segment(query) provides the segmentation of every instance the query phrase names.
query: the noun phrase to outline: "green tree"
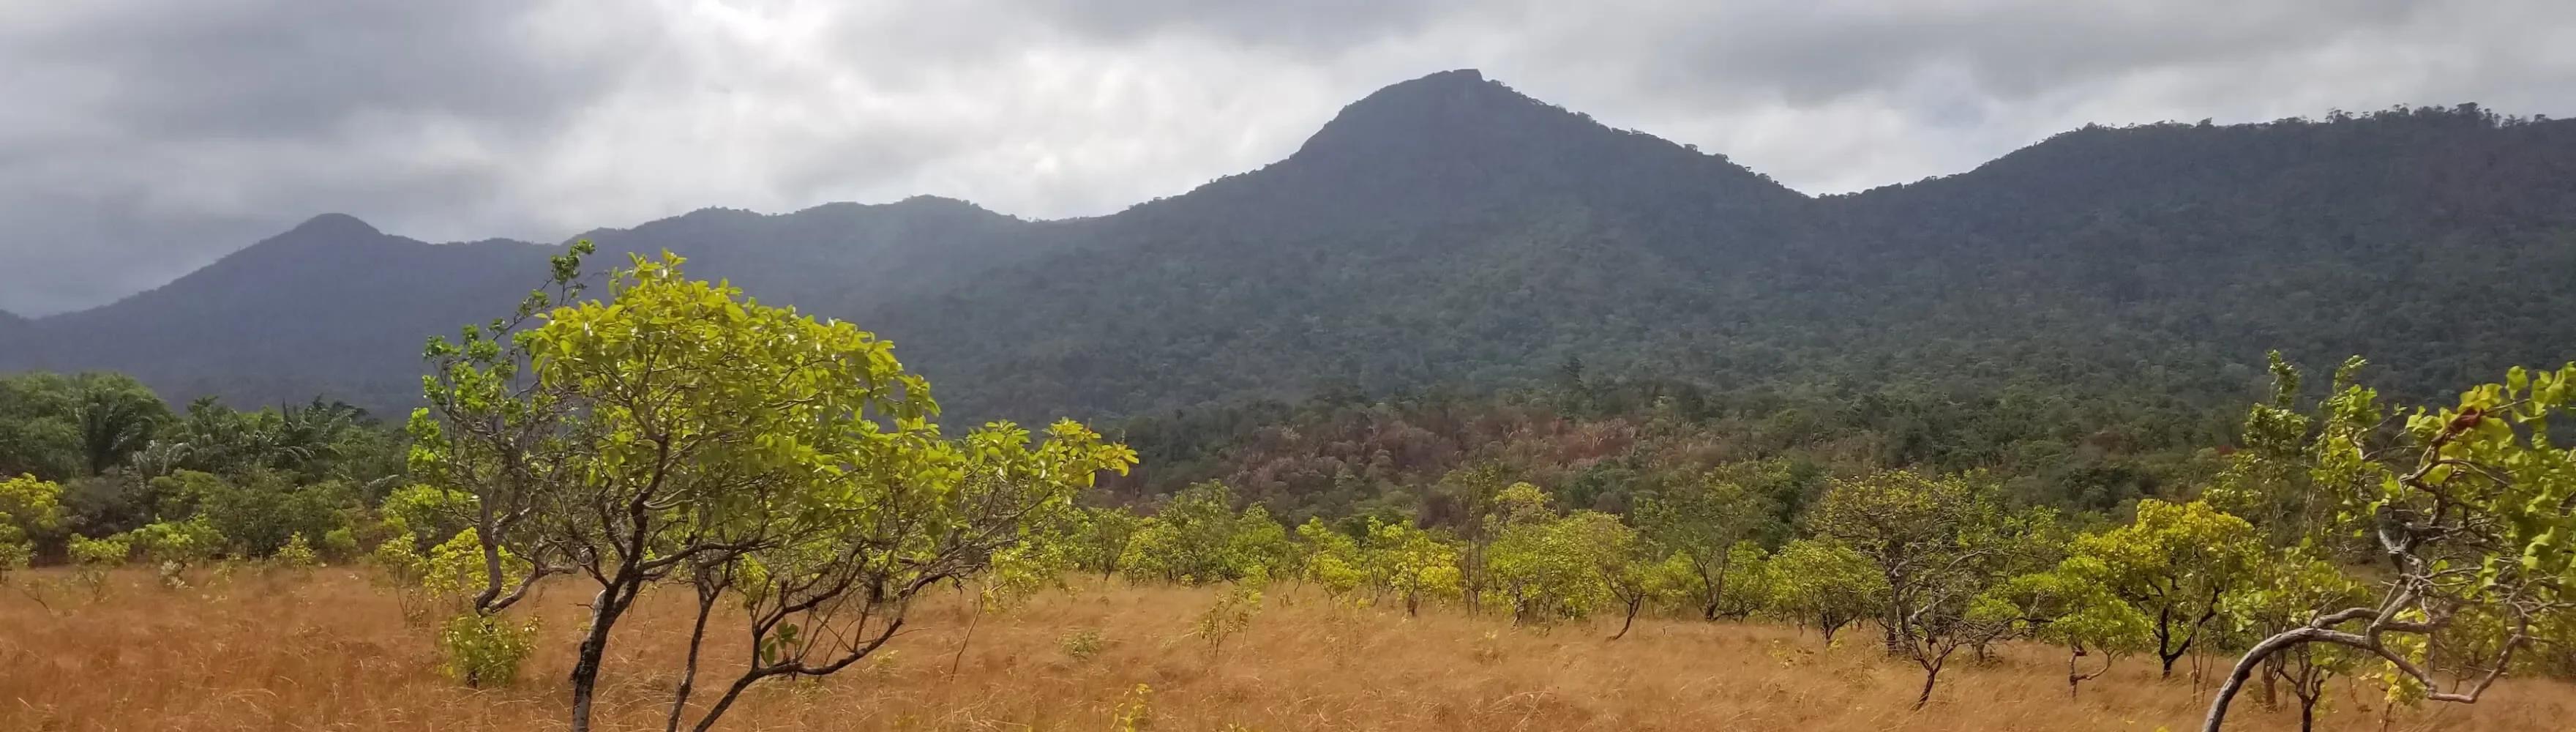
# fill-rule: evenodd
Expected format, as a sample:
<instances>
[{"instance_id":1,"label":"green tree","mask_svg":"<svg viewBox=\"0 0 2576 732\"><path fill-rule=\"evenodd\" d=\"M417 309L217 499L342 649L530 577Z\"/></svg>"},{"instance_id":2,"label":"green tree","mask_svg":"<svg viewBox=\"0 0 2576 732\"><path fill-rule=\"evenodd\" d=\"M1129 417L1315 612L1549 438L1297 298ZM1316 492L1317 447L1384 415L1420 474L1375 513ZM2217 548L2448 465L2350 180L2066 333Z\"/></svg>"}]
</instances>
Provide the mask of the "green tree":
<instances>
[{"instance_id":1,"label":"green tree","mask_svg":"<svg viewBox=\"0 0 2576 732\"><path fill-rule=\"evenodd\" d=\"M70 378L50 373L0 374L0 476L30 475L59 482L79 476L87 465L80 430L74 416L77 392Z\"/></svg>"},{"instance_id":2,"label":"green tree","mask_svg":"<svg viewBox=\"0 0 2576 732\"><path fill-rule=\"evenodd\" d=\"M1076 567L1088 571L1098 572L1105 578L1119 571L1121 558L1144 520L1123 508L1083 508L1070 545L1071 557Z\"/></svg>"},{"instance_id":3,"label":"green tree","mask_svg":"<svg viewBox=\"0 0 2576 732\"><path fill-rule=\"evenodd\" d=\"M611 299L548 307L573 298L582 247L555 262L554 284L531 297L516 317L465 331L462 344L435 339L427 354L437 367L424 384L430 405L413 416L414 474L423 481L473 494L485 576L470 606L487 618L515 602L540 575L570 571L597 586L571 673L572 729L589 730L597 682L612 632L648 587L682 577L698 591L697 615L666 728L681 728L695 688L707 626L726 595L742 596L749 644L745 669L696 718L693 729L709 729L747 687L765 678L829 675L872 653L902 627L908 599L935 583L972 576L998 553L1062 524L1075 494L1101 470L1125 470L1134 454L1071 422L1057 424L1042 444L1018 427L996 422L953 441L940 437L926 380L903 370L886 342L847 323L821 321L744 299L736 288L686 279L675 256L636 259L609 279ZM500 566L503 548L532 563L522 578Z\"/></svg>"},{"instance_id":4,"label":"green tree","mask_svg":"<svg viewBox=\"0 0 2576 732\"><path fill-rule=\"evenodd\" d=\"M1741 464L1711 472L1702 478L1647 497L1634 509L1638 525L1650 540L1684 559L1699 577L1700 609L1706 619L1716 619L1729 597L1732 560L1738 544L1769 539L1784 530L1777 518L1779 508L1772 496L1774 486L1791 480L1787 462L1775 460ZM1760 597L1760 589L1751 589L1751 596Z\"/></svg>"},{"instance_id":5,"label":"green tree","mask_svg":"<svg viewBox=\"0 0 2576 732\"><path fill-rule=\"evenodd\" d=\"M2148 618L2099 579L2107 573L2095 557L2080 555L2071 557L2049 571L2018 576L1990 590L1973 611L1984 621L2002 621L2021 625L2015 632L2068 648L2067 675L2070 697L2078 696L2081 683L2102 676L2123 656L2151 649L2156 639ZM2099 655L2099 665L2089 670L2082 667L2084 658Z\"/></svg>"},{"instance_id":6,"label":"green tree","mask_svg":"<svg viewBox=\"0 0 2576 732\"><path fill-rule=\"evenodd\" d=\"M2334 644L2374 661L2398 698L2474 704L2536 643L2567 643L2554 619L2576 605L2565 592L2576 573L2576 453L2550 443L2548 421L2576 400L2576 362L2554 372L2512 368L2502 383L2480 385L2462 393L2454 406L2410 410L2394 423L2372 389L2352 383L2361 363L2355 358L2340 370L2314 421L2316 428L2302 459L2315 489L2329 492L2346 522L2374 542L2389 575L2370 603L2317 607L2306 622L2263 638L2241 657L2213 699L2203 729L2216 732L2244 683L2275 656L2313 643ZM2284 421L2279 403L2258 408L2255 419Z\"/></svg>"},{"instance_id":7,"label":"green tree","mask_svg":"<svg viewBox=\"0 0 2576 732\"><path fill-rule=\"evenodd\" d=\"M2224 597L2242 587L2260 559L2262 536L2246 520L2223 513L2200 501L2178 504L2151 499L2139 502L2132 524L2075 539L2072 552L2091 561L2072 566L2099 573L2093 578L2149 619L2162 674L2170 678L2175 662L2190 651L2205 629L2221 618Z\"/></svg>"},{"instance_id":8,"label":"green tree","mask_svg":"<svg viewBox=\"0 0 2576 732\"><path fill-rule=\"evenodd\" d=\"M1777 593L1776 587L1781 578L1775 571L1771 561L1774 557L1758 544L1741 541L1730 550L1723 579L1729 589L1716 604L1717 616L1740 620L1763 610Z\"/></svg>"},{"instance_id":9,"label":"green tree","mask_svg":"<svg viewBox=\"0 0 2576 732\"><path fill-rule=\"evenodd\" d=\"M4 578L11 570L27 566L38 551L38 540L50 541L61 525L63 514L60 501L63 489L56 483L37 479L31 474L0 480L0 578Z\"/></svg>"},{"instance_id":10,"label":"green tree","mask_svg":"<svg viewBox=\"0 0 2576 732\"><path fill-rule=\"evenodd\" d=\"M1410 522L1387 522L1372 518L1368 526L1365 547L1372 576L1388 591L1402 597L1409 615L1418 615L1420 606L1426 598L1457 598L1463 591L1459 549L1430 531L1415 527Z\"/></svg>"},{"instance_id":11,"label":"green tree","mask_svg":"<svg viewBox=\"0 0 2576 732\"><path fill-rule=\"evenodd\" d=\"M2039 566L2048 551L2044 539L2053 533L2053 520L2045 516L2006 515L1987 487L1964 476L1931 476L1911 471L1884 471L1860 478L1835 480L1810 517L1813 531L1850 547L1878 569L1888 589L1879 615L1889 652L1915 662L1926 674L1916 707L1925 706L1948 659L1961 648L1983 647L2013 630L2013 623L1970 612L1976 599L1991 587L2018 572Z\"/></svg>"},{"instance_id":12,"label":"green tree","mask_svg":"<svg viewBox=\"0 0 2576 732\"><path fill-rule=\"evenodd\" d=\"M1369 571L1374 568L1363 553L1358 540L1325 524L1321 518L1311 518L1296 529L1303 559L1298 573L1301 579L1314 582L1331 598L1339 599L1365 586L1374 584Z\"/></svg>"},{"instance_id":13,"label":"green tree","mask_svg":"<svg viewBox=\"0 0 2576 732\"><path fill-rule=\"evenodd\" d=\"M1511 609L1515 623L1544 623L1587 616L1612 599L1600 567L1616 561L1618 532L1606 530L1603 518L1614 524L1617 519L1595 512L1581 512L1575 517L1560 517L1550 505L1552 499L1545 491L1525 482L1507 487L1493 502L1493 513L1486 516L1486 533L1494 539L1487 549L1486 563L1490 581L1484 592ZM1633 532L1626 535L1633 542Z\"/></svg>"},{"instance_id":14,"label":"green tree","mask_svg":"<svg viewBox=\"0 0 2576 732\"><path fill-rule=\"evenodd\" d=\"M1798 539L1785 544L1769 563L1774 579L1770 610L1817 632L1829 646L1838 630L1881 611L1888 590L1886 580L1869 559L1845 544L1829 539Z\"/></svg>"},{"instance_id":15,"label":"green tree","mask_svg":"<svg viewBox=\"0 0 2576 732\"><path fill-rule=\"evenodd\" d=\"M355 498L342 483L331 482L297 485L289 475L263 469L251 471L233 481L185 471L180 474L198 478L187 483L192 491L202 491L190 497L194 515L201 516L232 543L229 548L242 558L258 558L272 555L296 536L317 537L343 526L343 509L354 504Z\"/></svg>"},{"instance_id":16,"label":"green tree","mask_svg":"<svg viewBox=\"0 0 2576 732\"><path fill-rule=\"evenodd\" d=\"M2318 608L2349 607L2372 602L2370 590L2335 566L2294 547L2255 565L2255 573L2241 590L2226 597L2226 617L2238 625L2238 629L2259 637L2268 637L2302 627L2314 618ZM2310 643L2283 650L2263 660L2265 705L2278 708L2277 688L2285 684L2300 706L2302 731L2312 729L2317 707L2323 700L2328 680L2353 673L2365 658L2355 650L2334 644Z\"/></svg>"},{"instance_id":17,"label":"green tree","mask_svg":"<svg viewBox=\"0 0 2576 732\"><path fill-rule=\"evenodd\" d=\"M1231 489L1221 482L1198 483L1173 496L1161 509L1141 522L1126 546L1119 563L1130 576L1179 583L1211 583L1242 578L1258 568L1266 572L1284 561L1290 550L1285 528L1269 518L1266 510L1256 506L1238 513L1231 507L1234 500Z\"/></svg>"}]
</instances>

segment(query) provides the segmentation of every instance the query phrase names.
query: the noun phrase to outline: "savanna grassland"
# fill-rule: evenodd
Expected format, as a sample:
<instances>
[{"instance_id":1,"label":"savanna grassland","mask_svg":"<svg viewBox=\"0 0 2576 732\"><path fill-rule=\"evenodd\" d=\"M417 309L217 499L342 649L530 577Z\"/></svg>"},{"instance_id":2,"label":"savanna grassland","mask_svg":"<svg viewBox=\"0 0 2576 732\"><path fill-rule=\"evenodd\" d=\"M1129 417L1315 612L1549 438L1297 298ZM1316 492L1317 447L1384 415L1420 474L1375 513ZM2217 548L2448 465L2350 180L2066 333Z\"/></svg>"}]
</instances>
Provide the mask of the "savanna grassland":
<instances>
[{"instance_id":1,"label":"savanna grassland","mask_svg":"<svg viewBox=\"0 0 2576 732\"><path fill-rule=\"evenodd\" d=\"M1398 608L1350 608L1309 589L1275 586L1250 624L1214 652L1191 628L1218 591L1077 578L1009 610L969 616L955 591L926 594L909 629L863 666L833 677L757 686L721 726L731 730L2050 730L2184 730L2197 722L2210 692L2186 670L2159 681L2153 660L2131 658L2069 699L2062 651L2025 644L1950 670L1927 709L1910 710L1920 671L1880 654L1866 628L1845 633L1835 648L1783 625L1647 617L1623 640L1607 641L1617 619L1524 628L1442 604L1409 618ZM0 597L0 730L546 730L563 728L564 681L587 595L560 584L538 590L539 646L513 685L470 690L441 673L432 627L406 622L398 602L367 567L204 573L190 589L164 590L150 571L121 570L95 600L61 571L30 573L32 592ZM2555 680L2511 679L2480 704L2401 708L2386 718L2376 685L2336 680L2319 729L2558 731L2576 710L2576 687ZM684 589L649 593L610 647L598 722L601 729L660 729L691 610ZM2232 718L2244 729L2296 729L2296 711L2264 711L2257 695ZM1096 650L1082 654L1083 637L1097 633Z\"/></svg>"}]
</instances>

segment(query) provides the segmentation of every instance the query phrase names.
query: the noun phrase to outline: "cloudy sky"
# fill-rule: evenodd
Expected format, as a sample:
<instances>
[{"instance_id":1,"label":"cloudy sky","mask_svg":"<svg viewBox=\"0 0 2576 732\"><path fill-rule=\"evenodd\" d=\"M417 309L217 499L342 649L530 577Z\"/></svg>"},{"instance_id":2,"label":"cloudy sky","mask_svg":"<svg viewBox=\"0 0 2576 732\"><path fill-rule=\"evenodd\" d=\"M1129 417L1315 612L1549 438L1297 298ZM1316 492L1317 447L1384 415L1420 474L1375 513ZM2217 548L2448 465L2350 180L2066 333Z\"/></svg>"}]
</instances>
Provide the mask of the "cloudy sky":
<instances>
[{"instance_id":1,"label":"cloudy sky","mask_svg":"<svg viewBox=\"0 0 2576 732\"><path fill-rule=\"evenodd\" d=\"M1719 151L1809 193L1846 191L1955 172L2083 122L2250 121L2398 104L2477 101L2504 113L2576 116L2576 6L2564 0L1753 0L1299 0L613 0L85 0L81 2L0 1L0 309L32 315L96 305L161 283L319 212L351 212L391 232L440 242L500 236L544 241L716 205L782 212L833 200L880 202L928 192L1035 219L1101 214L1283 157L1341 106L1383 84L1464 66L1602 121Z\"/></svg>"}]
</instances>

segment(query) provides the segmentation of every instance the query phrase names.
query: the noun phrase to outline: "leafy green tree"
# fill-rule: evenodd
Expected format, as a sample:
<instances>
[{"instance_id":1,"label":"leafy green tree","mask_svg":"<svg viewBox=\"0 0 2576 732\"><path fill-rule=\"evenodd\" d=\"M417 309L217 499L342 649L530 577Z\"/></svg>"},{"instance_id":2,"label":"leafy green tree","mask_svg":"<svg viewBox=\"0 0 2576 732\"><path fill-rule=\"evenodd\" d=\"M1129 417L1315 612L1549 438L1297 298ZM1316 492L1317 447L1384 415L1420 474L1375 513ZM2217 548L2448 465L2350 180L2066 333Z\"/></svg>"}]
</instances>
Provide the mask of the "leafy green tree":
<instances>
[{"instance_id":1,"label":"leafy green tree","mask_svg":"<svg viewBox=\"0 0 2576 732\"><path fill-rule=\"evenodd\" d=\"M1773 556L1759 545L1748 541L1738 543L1730 550L1723 579L1729 590L1719 597L1716 616L1740 620L1762 611L1777 594L1776 588L1780 578L1772 566Z\"/></svg>"},{"instance_id":2,"label":"leafy green tree","mask_svg":"<svg viewBox=\"0 0 2576 732\"><path fill-rule=\"evenodd\" d=\"M207 520L217 531L229 539L236 555L246 558L268 557L282 548L295 536L318 537L343 526L343 509L356 501L344 485L334 482L298 485L286 474L257 469L233 481L210 478L193 484L207 492L194 497L195 514Z\"/></svg>"},{"instance_id":3,"label":"leafy green tree","mask_svg":"<svg viewBox=\"0 0 2576 732\"><path fill-rule=\"evenodd\" d=\"M451 488L421 483L415 483L389 492L377 507L386 535L408 536L438 541L442 537L453 537L473 528L479 502L473 493Z\"/></svg>"},{"instance_id":4,"label":"leafy green tree","mask_svg":"<svg viewBox=\"0 0 2576 732\"><path fill-rule=\"evenodd\" d=\"M1462 541L1462 591L1471 613L1479 610L1492 582L1490 549L1496 538L1496 501L1509 490L1525 484L1511 480L1509 472L1499 463L1485 462L1448 471L1431 487L1432 500L1426 510L1426 518L1433 525L1455 525Z\"/></svg>"},{"instance_id":5,"label":"leafy green tree","mask_svg":"<svg viewBox=\"0 0 2576 732\"><path fill-rule=\"evenodd\" d=\"M56 483L39 479L31 475L22 475L0 480L0 565L22 567L37 553L40 542L53 542L65 516L61 505L62 488Z\"/></svg>"},{"instance_id":6,"label":"leafy green tree","mask_svg":"<svg viewBox=\"0 0 2576 732\"><path fill-rule=\"evenodd\" d=\"M940 436L927 381L902 369L887 343L847 323L821 321L746 300L732 287L685 279L677 257L637 258L610 279L611 299L546 308L570 297L584 247L555 262L554 285L523 304L519 318L465 331L463 344L434 340L427 354L437 366L424 385L431 406L413 416L414 475L424 481L474 494L485 577L469 606L487 618L518 599L539 575L570 571L597 585L571 674L573 730L589 730L598 676L614 628L648 587L679 577L697 590L697 614L666 728L679 729L691 708L707 626L720 605L745 611L746 667L697 716L692 729L710 729L748 687L764 679L831 674L876 651L901 628L910 598L936 583L967 578L1022 542L1058 542L1074 496L1104 470L1124 471L1134 454L1073 422L1057 423L1042 444L1009 423L990 424L953 441ZM503 547L532 563L525 577L512 577L499 565Z\"/></svg>"},{"instance_id":7,"label":"leafy green tree","mask_svg":"<svg viewBox=\"0 0 2576 732\"><path fill-rule=\"evenodd\" d=\"M168 405L144 385L127 375L110 373L88 373L74 377L76 391L73 417L79 431L82 453L88 474L99 474L123 463L127 457L145 447L170 416Z\"/></svg>"},{"instance_id":8,"label":"leafy green tree","mask_svg":"<svg viewBox=\"0 0 2576 732\"><path fill-rule=\"evenodd\" d=\"M2261 559L2262 536L2246 520L2221 512L2201 501L2179 504L2150 499L2138 503L2134 523L2075 539L2072 553L2092 561L2070 566L2097 573L2093 578L2150 620L2155 652L2168 678L2176 661L2189 652L2204 630L2222 619L2223 597L2243 587Z\"/></svg>"},{"instance_id":9,"label":"leafy green tree","mask_svg":"<svg viewBox=\"0 0 2576 732\"><path fill-rule=\"evenodd\" d=\"M1550 496L1532 484L1518 483L1506 489L1495 501L1495 513L1488 516L1487 530L1494 540L1487 550L1488 595L1511 609L1515 623L1541 623L1585 617L1610 600L1609 588L1603 583L1599 568L1616 548L1610 542L1611 532L1590 530L1599 525L1597 519L1559 517L1550 505ZM1600 516L1593 512L1584 512L1583 516Z\"/></svg>"},{"instance_id":10,"label":"leafy green tree","mask_svg":"<svg viewBox=\"0 0 2576 732\"><path fill-rule=\"evenodd\" d=\"M1194 485L1171 498L1159 511L1142 522L1126 546L1119 563L1130 576L1179 583L1209 583L1243 578L1257 568L1265 572L1283 562L1290 552L1286 530L1268 517L1266 510L1256 506L1237 514L1232 507L1233 493L1224 483L1214 481Z\"/></svg>"},{"instance_id":11,"label":"leafy green tree","mask_svg":"<svg viewBox=\"0 0 2576 732\"><path fill-rule=\"evenodd\" d=\"M125 535L127 541L157 567L161 580L166 587L177 588L183 586L186 571L218 556L229 542L203 515L183 521L160 521L149 524Z\"/></svg>"},{"instance_id":12,"label":"leafy green tree","mask_svg":"<svg viewBox=\"0 0 2576 732\"><path fill-rule=\"evenodd\" d=\"M1255 504L1248 507L1236 517L1226 539L1225 552L1232 577L1240 579L1258 572L1261 576L1273 578L1294 575L1298 549L1287 528L1271 516L1266 506Z\"/></svg>"},{"instance_id":13,"label":"leafy green tree","mask_svg":"<svg viewBox=\"0 0 2576 732\"><path fill-rule=\"evenodd\" d=\"M76 580L90 589L93 601L103 597L106 591L109 572L130 560L133 548L124 536L91 539L75 534L67 540L67 556L74 568Z\"/></svg>"},{"instance_id":14,"label":"leafy green tree","mask_svg":"<svg viewBox=\"0 0 2576 732\"><path fill-rule=\"evenodd\" d=\"M1643 540L1637 531L1612 514L1582 510L1548 526L1555 544L1592 570L1598 585L1623 611L1621 628L1610 639L1621 639L1633 628L1633 622L1645 607L1686 597L1695 592L1698 576L1688 557L1678 552L1658 556L1659 547Z\"/></svg>"},{"instance_id":15,"label":"leafy green tree","mask_svg":"<svg viewBox=\"0 0 2576 732\"><path fill-rule=\"evenodd\" d=\"M1971 612L1976 599L2004 579L2039 565L2053 547L2043 545L2053 531L2053 517L2007 515L1986 487L1963 476L1930 476L1911 471L1884 471L1856 479L1836 479L1809 519L1814 532L1851 547L1879 570L1888 590L1879 617L1890 653L1913 660L1926 674L1916 708L1926 705L1946 661L1960 648L1983 647L2015 629L2012 622Z\"/></svg>"},{"instance_id":16,"label":"leafy green tree","mask_svg":"<svg viewBox=\"0 0 2576 732\"><path fill-rule=\"evenodd\" d=\"M1098 572L1105 578L1117 572L1121 567L1120 560L1144 520L1123 508L1082 508L1069 548L1074 565L1082 570Z\"/></svg>"},{"instance_id":17,"label":"leafy green tree","mask_svg":"<svg viewBox=\"0 0 2576 732\"><path fill-rule=\"evenodd\" d=\"M1790 477L1787 463L1777 460L1742 464L1712 472L1700 479L1645 498L1634 510L1638 525L1651 541L1684 558L1699 578L1699 604L1704 618L1715 619L1728 599L1731 564L1737 545L1771 538L1783 530L1770 484L1785 483ZM1751 596L1760 597L1760 589L1752 589Z\"/></svg>"},{"instance_id":18,"label":"leafy green tree","mask_svg":"<svg viewBox=\"0 0 2576 732\"><path fill-rule=\"evenodd\" d=\"M2045 572L2020 575L1988 591L1972 612L1988 623L1997 620L2020 625L2014 632L2068 648L2067 675L2070 697L2079 695L2080 684L2108 672L2121 656L2152 649L2155 638L2148 618L2099 579L2108 572L2099 565L2099 558L2078 554ZM2099 656L2099 665L2088 671L2081 664L2089 656Z\"/></svg>"},{"instance_id":19,"label":"leafy green tree","mask_svg":"<svg viewBox=\"0 0 2576 732\"><path fill-rule=\"evenodd\" d=\"M2260 640L2238 661L2214 699L2203 729L2215 732L2245 681L2277 654L2316 642L2337 645L2374 660L2401 698L2473 704L2515 665L2517 654L2538 643L2562 643L2551 620L2576 605L2563 589L2576 579L2576 479L2576 454L2549 442L2547 422L2576 400L2576 363L2554 372L2512 368L2503 380L2464 391L2454 406L2411 410L2394 429L2376 391L2353 383L2360 364L2356 358L2339 370L2329 397L2321 402L2304 458L2314 489L2328 491L2349 523L2373 540L2391 575L2374 601L2342 607L2320 606L2307 622ZM2250 422L2288 422L2278 401L2256 411Z\"/></svg>"},{"instance_id":20,"label":"leafy green tree","mask_svg":"<svg viewBox=\"0 0 2576 732\"><path fill-rule=\"evenodd\" d=\"M1365 586L1372 585L1370 570L1374 568L1363 552L1358 540L1325 524L1321 518L1311 518L1296 529L1303 558L1300 569L1300 578L1317 584L1330 598L1339 599Z\"/></svg>"},{"instance_id":21,"label":"leafy green tree","mask_svg":"<svg viewBox=\"0 0 2576 732\"><path fill-rule=\"evenodd\" d=\"M2242 589L2227 596L2225 617L2238 625L2238 629L2264 638L2303 627L2315 617L2318 608L2349 607L2372 602L2371 591L2331 563L2311 557L2306 551L2294 548L2255 564L2255 573ZM2317 707L2323 700L2327 681L2354 673L2366 658L2354 649L2328 643L2308 643L2277 652L2263 661L2265 705L2277 708L2277 687L2285 684L2300 706L2302 731L2312 729Z\"/></svg>"},{"instance_id":22,"label":"leafy green tree","mask_svg":"<svg viewBox=\"0 0 2576 732\"><path fill-rule=\"evenodd\" d=\"M81 474L87 463L74 413L77 396L70 379L54 373L0 374L0 475L15 476L24 474L55 481L69 480Z\"/></svg>"},{"instance_id":23,"label":"leafy green tree","mask_svg":"<svg viewBox=\"0 0 2576 732\"><path fill-rule=\"evenodd\" d=\"M1371 518L1365 546L1370 575L1386 590L1402 597L1409 615L1417 615L1424 599L1458 597L1463 591L1459 551L1456 546L1431 532L1414 526L1408 522L1386 522Z\"/></svg>"},{"instance_id":24,"label":"leafy green tree","mask_svg":"<svg viewBox=\"0 0 2576 732\"><path fill-rule=\"evenodd\" d=\"M1789 542L1769 560L1773 580L1770 610L1818 632L1824 642L1830 645L1838 630L1881 611L1888 591L1886 579L1869 559L1848 546L1830 539L1800 539Z\"/></svg>"}]
</instances>

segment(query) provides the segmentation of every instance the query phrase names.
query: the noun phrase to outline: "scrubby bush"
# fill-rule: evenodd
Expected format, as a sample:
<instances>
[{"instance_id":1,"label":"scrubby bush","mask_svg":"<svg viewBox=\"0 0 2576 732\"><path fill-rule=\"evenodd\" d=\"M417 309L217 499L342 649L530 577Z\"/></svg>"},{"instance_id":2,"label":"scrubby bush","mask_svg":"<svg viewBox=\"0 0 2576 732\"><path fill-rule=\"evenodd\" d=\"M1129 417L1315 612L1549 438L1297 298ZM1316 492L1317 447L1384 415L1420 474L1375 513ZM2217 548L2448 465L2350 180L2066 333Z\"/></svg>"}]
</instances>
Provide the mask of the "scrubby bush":
<instances>
[{"instance_id":1,"label":"scrubby bush","mask_svg":"<svg viewBox=\"0 0 2576 732\"><path fill-rule=\"evenodd\" d=\"M515 680L520 665L532 650L536 627L532 621L523 625L510 623L504 618L466 613L452 618L442 626L437 642L444 661L443 668L451 677L468 686L478 688L507 684Z\"/></svg>"}]
</instances>

